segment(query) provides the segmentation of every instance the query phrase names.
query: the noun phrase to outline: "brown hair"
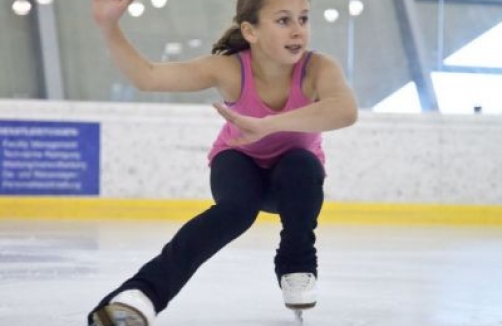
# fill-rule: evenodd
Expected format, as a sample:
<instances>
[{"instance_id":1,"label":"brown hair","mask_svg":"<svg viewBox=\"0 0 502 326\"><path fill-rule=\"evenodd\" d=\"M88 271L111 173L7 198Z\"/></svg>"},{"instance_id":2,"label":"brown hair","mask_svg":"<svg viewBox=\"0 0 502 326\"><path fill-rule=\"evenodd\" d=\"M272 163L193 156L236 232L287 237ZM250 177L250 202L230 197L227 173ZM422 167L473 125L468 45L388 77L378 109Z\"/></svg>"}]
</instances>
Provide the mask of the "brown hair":
<instances>
[{"instance_id":1,"label":"brown hair","mask_svg":"<svg viewBox=\"0 0 502 326\"><path fill-rule=\"evenodd\" d=\"M212 54L232 55L233 54L250 48L250 46L243 36L240 27L243 22L247 22L253 25L257 25L259 21L259 12L263 7L265 0L238 0L236 7L236 14L233 19L234 25L228 29L220 39L213 45Z\"/></svg>"}]
</instances>

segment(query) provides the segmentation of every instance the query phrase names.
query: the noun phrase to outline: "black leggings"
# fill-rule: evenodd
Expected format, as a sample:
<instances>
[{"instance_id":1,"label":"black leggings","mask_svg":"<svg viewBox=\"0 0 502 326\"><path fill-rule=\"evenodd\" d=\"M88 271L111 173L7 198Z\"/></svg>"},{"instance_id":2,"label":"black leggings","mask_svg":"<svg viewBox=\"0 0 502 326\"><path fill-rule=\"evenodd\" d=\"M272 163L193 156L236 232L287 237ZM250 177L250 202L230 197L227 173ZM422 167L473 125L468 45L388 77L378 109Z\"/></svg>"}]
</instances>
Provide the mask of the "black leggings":
<instances>
[{"instance_id":1,"label":"black leggings","mask_svg":"<svg viewBox=\"0 0 502 326\"><path fill-rule=\"evenodd\" d=\"M128 289L139 289L151 299L157 312L162 311L181 289L201 265L222 248L242 234L253 224L260 210L279 213L282 224L281 239L275 260L275 270L278 280L282 274L297 272L309 272L317 275L317 261L314 230L317 225L317 220L323 201L323 192L324 170L318 159L311 152L301 149L294 149L284 154L271 169L262 169L249 157L235 150L227 150L217 155L212 162L211 173L211 190L216 204L184 225L164 248L159 255L147 263L130 279L103 299L96 309L105 305L118 293Z\"/></svg>"}]
</instances>

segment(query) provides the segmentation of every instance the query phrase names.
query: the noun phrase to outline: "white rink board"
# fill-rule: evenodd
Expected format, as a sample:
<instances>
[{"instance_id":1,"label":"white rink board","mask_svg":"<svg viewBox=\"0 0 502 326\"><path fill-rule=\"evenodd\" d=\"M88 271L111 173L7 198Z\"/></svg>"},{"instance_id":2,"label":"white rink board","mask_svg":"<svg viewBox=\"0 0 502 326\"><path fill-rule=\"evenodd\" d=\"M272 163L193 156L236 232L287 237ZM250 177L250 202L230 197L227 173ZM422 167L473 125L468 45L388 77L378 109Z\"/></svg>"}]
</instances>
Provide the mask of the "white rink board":
<instances>
[{"instance_id":1,"label":"white rink board","mask_svg":"<svg viewBox=\"0 0 502 326\"><path fill-rule=\"evenodd\" d=\"M363 111L357 124L349 128L324 134L327 159L326 200L359 202L474 204L502 204L502 145L502 116L444 116L436 114L408 115L379 114ZM208 180L207 153L223 121L209 105L117 103L26 101L1 100L0 105L0 119L14 119L100 122L102 127L102 139L101 196L109 198L149 198L210 199Z\"/></svg>"}]
</instances>

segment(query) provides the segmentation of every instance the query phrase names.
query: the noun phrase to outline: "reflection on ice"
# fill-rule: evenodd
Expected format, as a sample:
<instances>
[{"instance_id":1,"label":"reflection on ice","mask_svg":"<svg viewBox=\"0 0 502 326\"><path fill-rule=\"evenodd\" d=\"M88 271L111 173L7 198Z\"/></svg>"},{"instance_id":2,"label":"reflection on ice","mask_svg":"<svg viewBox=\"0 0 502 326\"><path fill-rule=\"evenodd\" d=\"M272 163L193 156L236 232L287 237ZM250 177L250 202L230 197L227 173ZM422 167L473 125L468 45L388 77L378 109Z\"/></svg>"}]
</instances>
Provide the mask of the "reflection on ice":
<instances>
[{"instance_id":1,"label":"reflection on ice","mask_svg":"<svg viewBox=\"0 0 502 326\"><path fill-rule=\"evenodd\" d=\"M493 326L502 325L502 229L457 228L325 226L318 229L320 299L317 307L304 314L304 325L327 326ZM84 325L87 312L109 291L117 286L160 250L181 225L167 222L57 222L9 221L0 221L0 324L22 326L37 324L56 326ZM157 325L216 326L279 326L296 325L293 313L284 307L273 271L273 257L277 246L279 225L262 223L255 225L249 232L226 248L203 266L183 290L159 316Z\"/></svg>"}]
</instances>

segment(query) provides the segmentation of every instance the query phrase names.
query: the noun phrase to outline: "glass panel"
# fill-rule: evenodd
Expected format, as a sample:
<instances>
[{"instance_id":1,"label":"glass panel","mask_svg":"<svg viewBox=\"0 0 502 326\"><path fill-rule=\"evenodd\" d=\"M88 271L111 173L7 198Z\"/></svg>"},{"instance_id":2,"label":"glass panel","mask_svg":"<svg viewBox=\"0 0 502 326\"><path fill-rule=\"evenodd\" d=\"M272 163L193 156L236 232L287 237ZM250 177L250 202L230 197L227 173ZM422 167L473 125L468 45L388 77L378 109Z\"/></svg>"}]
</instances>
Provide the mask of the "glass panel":
<instances>
[{"instance_id":1,"label":"glass panel","mask_svg":"<svg viewBox=\"0 0 502 326\"><path fill-rule=\"evenodd\" d=\"M336 57L347 73L357 94L361 107L368 108L408 82L411 78L407 68L407 61L401 44L399 28L395 18L392 0L381 0L377 3L369 2L364 4L364 9L360 16L350 16L349 11L349 2L345 0L317 0L312 2L311 22L312 28L311 48L316 51L323 52ZM235 10L233 1L223 0L185 0L183 1L169 1L164 8L156 9L151 6L149 1L143 1L146 9L141 17L135 19L127 13L121 22L128 37L141 53L152 60L185 60L210 53L212 45L230 25ZM213 91L184 94L159 94L143 93L136 90L122 77L108 57L97 28L85 15L73 16L57 14L64 73L68 98L76 100L94 100L172 102L196 102L209 103L219 99L218 95ZM87 1L57 1L57 12L84 12L89 10ZM336 9L339 16L334 22L327 22L324 12L329 9ZM382 77L390 71L394 71L392 77L383 82Z\"/></svg>"},{"instance_id":2,"label":"glass panel","mask_svg":"<svg viewBox=\"0 0 502 326\"><path fill-rule=\"evenodd\" d=\"M499 45L502 35L502 0L311 0L311 24L312 30L311 49L331 55L339 61L356 93L361 108L381 112L422 112L427 110L463 114L470 112L502 113L502 106L491 92L499 86L499 79L502 74L502 49ZM101 36L91 17L89 0L54 1L55 21L58 31L62 72L66 98L70 100L210 103L220 99L214 90L186 94L158 93L144 93L137 90L125 79L111 61ZM235 1L221 0L135 0L144 6L144 13L139 18L126 13L121 22L127 37L144 56L154 61L170 61L187 60L210 53L212 45L230 25L234 12ZM33 10L26 16L15 15L12 10L14 0L0 1L0 70L0 97L15 98L36 98L44 95L43 70L39 46L40 37L36 22L36 4L32 0ZM451 89L468 96L461 105L451 97ZM484 89L475 93L472 89L479 86Z\"/></svg>"},{"instance_id":3,"label":"glass panel","mask_svg":"<svg viewBox=\"0 0 502 326\"><path fill-rule=\"evenodd\" d=\"M407 84L411 79L405 52L402 45L398 22L395 18L394 1L390 0L369 1L365 0L359 1L340 0L336 1L318 0L312 2L312 48L336 57L344 68L348 79L355 91L361 108L371 108L392 93ZM324 12L329 9L336 9L339 14L338 20L330 24L324 17ZM356 16L356 12L350 13L350 6L351 2L357 10L357 3L363 4L363 10Z\"/></svg>"},{"instance_id":4,"label":"glass panel","mask_svg":"<svg viewBox=\"0 0 502 326\"><path fill-rule=\"evenodd\" d=\"M443 63L448 66L494 68L502 68L502 48L500 45L502 41L502 23L498 23L495 27L493 27L457 50L453 51L451 55L447 56Z\"/></svg>"},{"instance_id":5,"label":"glass panel","mask_svg":"<svg viewBox=\"0 0 502 326\"><path fill-rule=\"evenodd\" d=\"M150 1L143 1L145 9L141 17L133 17L127 12L122 19L121 24L128 38L143 55L153 61L173 61L186 60L211 53L212 45L231 24L234 9L232 0L184 0L182 1L168 1L164 8L155 8ZM110 60L98 29L87 15L63 15L58 15L58 23L61 39L64 74L69 98L76 100L98 100L156 102L180 102L211 103L219 98L214 90L192 93L147 93L136 90L118 71ZM90 5L88 0L60 1L56 2L58 13L73 12L89 12Z\"/></svg>"},{"instance_id":6,"label":"glass panel","mask_svg":"<svg viewBox=\"0 0 502 326\"><path fill-rule=\"evenodd\" d=\"M440 111L444 113L457 114L485 113L490 114L502 113L502 96L500 95L502 88L502 75L473 73L451 72L437 72L432 74L438 100Z\"/></svg>"},{"instance_id":7,"label":"glass panel","mask_svg":"<svg viewBox=\"0 0 502 326\"><path fill-rule=\"evenodd\" d=\"M12 1L0 1L0 98L36 98L40 97L41 93L38 87L39 73L38 69L39 65L38 51L31 32L32 28L32 23L29 17L16 15L12 9Z\"/></svg>"},{"instance_id":8,"label":"glass panel","mask_svg":"<svg viewBox=\"0 0 502 326\"><path fill-rule=\"evenodd\" d=\"M497 4L483 3L470 0L469 4L461 3L446 3L444 11L444 53L438 55L443 61L439 70L444 72L437 72L434 78L438 95L440 111L444 113L502 113L502 98L499 93L502 88L502 50L500 46L502 38L502 3Z\"/></svg>"},{"instance_id":9,"label":"glass panel","mask_svg":"<svg viewBox=\"0 0 502 326\"><path fill-rule=\"evenodd\" d=\"M502 51L499 45L502 41L502 1L499 5L481 4L484 1L469 1L468 4L464 3L446 2L444 12L444 31L438 31L444 35L444 52L441 57L443 59L453 56L459 55L459 52L464 52L463 56L464 61L450 62L452 64L462 66L495 67L502 68ZM488 58L490 62L482 62ZM471 58L466 58L467 54Z\"/></svg>"},{"instance_id":10,"label":"glass panel","mask_svg":"<svg viewBox=\"0 0 502 326\"><path fill-rule=\"evenodd\" d=\"M422 68L422 78L430 78L433 92L425 93L423 88L418 89L420 97L426 96L433 97L437 104L437 108L441 113L458 114L487 113L492 114L502 114L502 104L497 93L500 93L502 74L502 50L498 45L502 39L502 1L496 0L416 0L413 7L419 22L419 28L415 31L422 40L422 57L424 61ZM413 95L407 98L403 96L402 92L396 92L384 101L375 106L376 110L387 111L397 111L388 106L384 109L386 103L394 103L399 100L403 106L408 101L413 101ZM402 44L405 48L410 46L410 39ZM407 55L408 59L412 62L418 58ZM417 74L412 74L413 81L417 82Z\"/></svg>"}]
</instances>

